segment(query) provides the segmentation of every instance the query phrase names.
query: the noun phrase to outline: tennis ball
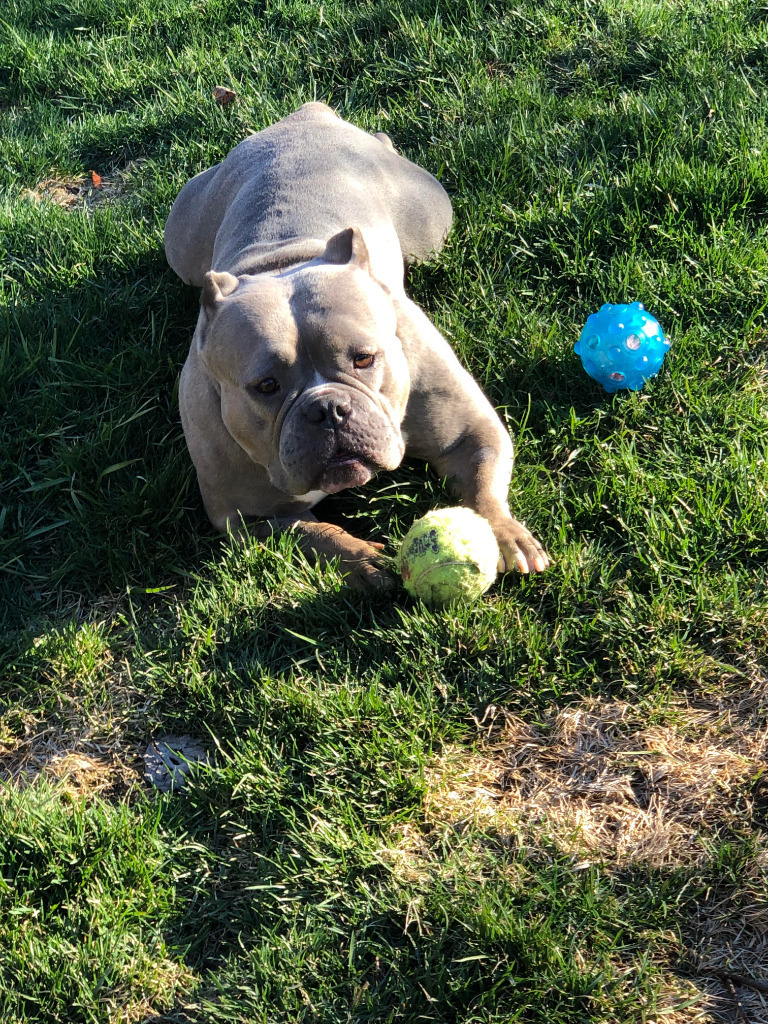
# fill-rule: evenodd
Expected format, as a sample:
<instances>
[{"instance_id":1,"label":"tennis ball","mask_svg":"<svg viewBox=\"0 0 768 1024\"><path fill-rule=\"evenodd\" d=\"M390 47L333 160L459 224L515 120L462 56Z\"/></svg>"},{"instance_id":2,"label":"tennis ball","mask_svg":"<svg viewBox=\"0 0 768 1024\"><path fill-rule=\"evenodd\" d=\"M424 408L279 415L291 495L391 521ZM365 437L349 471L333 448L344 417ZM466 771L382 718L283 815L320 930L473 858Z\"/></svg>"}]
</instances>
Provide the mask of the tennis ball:
<instances>
[{"instance_id":1,"label":"tennis ball","mask_svg":"<svg viewBox=\"0 0 768 1024\"><path fill-rule=\"evenodd\" d=\"M403 540L397 564L408 592L428 604L443 605L455 600L471 601L480 597L496 579L499 550L493 531L487 520L468 508L457 507L431 511L413 524Z\"/></svg>"}]
</instances>

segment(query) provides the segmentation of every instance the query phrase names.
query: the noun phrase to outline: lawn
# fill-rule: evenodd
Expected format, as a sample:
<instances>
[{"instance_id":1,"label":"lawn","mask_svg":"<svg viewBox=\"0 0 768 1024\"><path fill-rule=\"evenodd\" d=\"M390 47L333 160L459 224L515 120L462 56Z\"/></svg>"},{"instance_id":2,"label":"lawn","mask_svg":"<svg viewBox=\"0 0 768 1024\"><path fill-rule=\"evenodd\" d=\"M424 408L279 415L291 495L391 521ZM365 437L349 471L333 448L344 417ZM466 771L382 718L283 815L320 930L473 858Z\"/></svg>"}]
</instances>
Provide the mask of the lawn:
<instances>
[{"instance_id":1,"label":"lawn","mask_svg":"<svg viewBox=\"0 0 768 1024\"><path fill-rule=\"evenodd\" d=\"M768 950L767 763L768 641L768 326L768 8L747 0L260 0L5 0L0 18L0 384L4 414L0 428L0 1019L6 1024L213 1024L217 1022L410 1022L768 1022ZM353 592L334 568L310 568L287 539L237 550L207 524L180 426L176 391L199 300L165 264L163 222L180 186L247 136L316 97L362 128L389 133L398 149L439 177L453 199L456 225L440 258L409 272L408 285L505 418L518 444L510 505L547 547L554 567L533 579L508 574L475 606L433 613L406 597ZM585 375L572 349L583 322L603 301L643 301L673 340L662 372L640 392L609 395ZM451 500L429 467L409 462L363 489L327 499L327 516L394 550L414 516ZM159 794L143 780L146 744L168 733L193 735L211 754L183 793ZM238 96L227 108L211 96L220 84Z\"/></svg>"}]
</instances>

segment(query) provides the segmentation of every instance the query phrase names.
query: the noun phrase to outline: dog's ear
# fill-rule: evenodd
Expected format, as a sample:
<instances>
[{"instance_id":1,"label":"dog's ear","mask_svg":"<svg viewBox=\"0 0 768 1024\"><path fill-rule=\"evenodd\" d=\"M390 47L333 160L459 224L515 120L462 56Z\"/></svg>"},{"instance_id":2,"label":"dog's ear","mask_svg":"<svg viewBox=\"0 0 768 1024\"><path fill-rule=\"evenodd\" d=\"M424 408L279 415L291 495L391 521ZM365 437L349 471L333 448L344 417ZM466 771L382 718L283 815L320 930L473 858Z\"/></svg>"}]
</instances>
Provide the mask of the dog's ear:
<instances>
[{"instance_id":1,"label":"dog's ear","mask_svg":"<svg viewBox=\"0 0 768 1024\"><path fill-rule=\"evenodd\" d=\"M201 305L209 321L212 319L221 300L235 291L239 283L238 278L226 272L211 272L206 273L201 295Z\"/></svg>"},{"instance_id":2,"label":"dog's ear","mask_svg":"<svg viewBox=\"0 0 768 1024\"><path fill-rule=\"evenodd\" d=\"M370 260L368 249L360 229L356 227L349 227L337 233L328 240L323 257L328 262L338 264L349 264L365 270L369 270Z\"/></svg>"}]
</instances>

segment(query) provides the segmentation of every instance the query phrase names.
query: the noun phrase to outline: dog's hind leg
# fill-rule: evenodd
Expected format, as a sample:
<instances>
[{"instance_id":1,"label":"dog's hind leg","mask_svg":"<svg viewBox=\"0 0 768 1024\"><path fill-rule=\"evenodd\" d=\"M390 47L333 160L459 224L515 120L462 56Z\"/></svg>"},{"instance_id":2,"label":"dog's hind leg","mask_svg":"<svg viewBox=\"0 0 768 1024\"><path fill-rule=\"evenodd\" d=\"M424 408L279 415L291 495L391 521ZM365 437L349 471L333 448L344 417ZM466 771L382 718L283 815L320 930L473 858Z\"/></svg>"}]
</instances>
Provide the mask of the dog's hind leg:
<instances>
[{"instance_id":1,"label":"dog's hind leg","mask_svg":"<svg viewBox=\"0 0 768 1024\"><path fill-rule=\"evenodd\" d=\"M215 239L223 211L218 218L210 210L213 181L221 165L216 165L198 174L182 188L173 204L166 223L164 236L166 256L171 267L184 282L202 288L206 272L210 271Z\"/></svg>"},{"instance_id":2,"label":"dog's hind leg","mask_svg":"<svg viewBox=\"0 0 768 1024\"><path fill-rule=\"evenodd\" d=\"M388 206L399 240L404 259L410 263L421 261L440 250L452 224L452 208L450 198L437 179L427 171L398 154L388 139L389 145L377 136L385 148L382 154L381 164L387 175L389 187Z\"/></svg>"}]
</instances>

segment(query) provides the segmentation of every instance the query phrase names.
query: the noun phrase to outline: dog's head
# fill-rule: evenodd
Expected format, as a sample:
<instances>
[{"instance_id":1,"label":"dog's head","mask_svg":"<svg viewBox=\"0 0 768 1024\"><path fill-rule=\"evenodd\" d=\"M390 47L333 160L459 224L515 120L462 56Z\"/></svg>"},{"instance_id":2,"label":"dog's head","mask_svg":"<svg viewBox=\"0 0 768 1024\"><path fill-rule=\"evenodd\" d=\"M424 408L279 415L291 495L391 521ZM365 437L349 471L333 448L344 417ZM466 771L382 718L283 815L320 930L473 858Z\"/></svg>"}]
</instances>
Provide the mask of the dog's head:
<instances>
[{"instance_id":1,"label":"dog's head","mask_svg":"<svg viewBox=\"0 0 768 1024\"><path fill-rule=\"evenodd\" d=\"M279 274L236 277L227 273L209 272L204 285L198 342L203 363L220 388L222 420L231 435L252 460L266 468L273 486L298 496L317 489L330 493L368 482L379 470L394 469L401 461L406 447L400 430L411 385L408 367L398 335L395 308L388 291L371 277L367 249L359 230L348 229L331 238L323 255L300 267Z\"/></svg>"}]
</instances>

